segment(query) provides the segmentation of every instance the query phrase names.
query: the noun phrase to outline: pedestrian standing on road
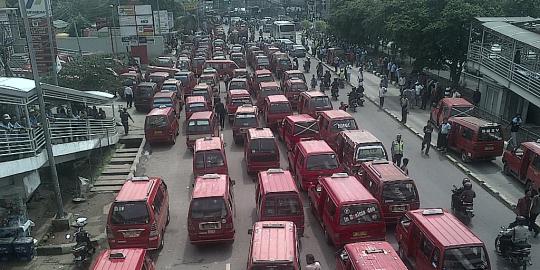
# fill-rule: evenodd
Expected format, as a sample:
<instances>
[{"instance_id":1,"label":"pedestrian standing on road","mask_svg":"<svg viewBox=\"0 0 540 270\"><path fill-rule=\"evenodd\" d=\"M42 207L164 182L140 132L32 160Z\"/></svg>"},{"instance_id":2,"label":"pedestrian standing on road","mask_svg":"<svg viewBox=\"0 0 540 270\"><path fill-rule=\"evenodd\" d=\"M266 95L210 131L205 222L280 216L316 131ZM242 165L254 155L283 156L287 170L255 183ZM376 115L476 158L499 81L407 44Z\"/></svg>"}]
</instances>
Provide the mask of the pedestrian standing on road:
<instances>
[{"instance_id":1,"label":"pedestrian standing on road","mask_svg":"<svg viewBox=\"0 0 540 270\"><path fill-rule=\"evenodd\" d=\"M451 97L452 93L452 89L450 87L446 87L444 91L444 97L446 98Z\"/></svg>"},{"instance_id":2,"label":"pedestrian standing on road","mask_svg":"<svg viewBox=\"0 0 540 270\"><path fill-rule=\"evenodd\" d=\"M222 104L221 99L218 99L216 104L215 106L215 110L216 114L218 114L221 130L223 130L225 125L225 120L227 116L227 112L225 107L223 103Z\"/></svg>"},{"instance_id":3,"label":"pedestrian standing on road","mask_svg":"<svg viewBox=\"0 0 540 270\"><path fill-rule=\"evenodd\" d=\"M387 92L388 82L386 76L382 76L384 77L382 78L379 86L379 108L382 109L384 105L384 100Z\"/></svg>"},{"instance_id":4,"label":"pedestrian standing on road","mask_svg":"<svg viewBox=\"0 0 540 270\"><path fill-rule=\"evenodd\" d=\"M403 163L400 168L406 175L409 175L408 167L409 159L407 158L403 158Z\"/></svg>"},{"instance_id":5,"label":"pedestrian standing on road","mask_svg":"<svg viewBox=\"0 0 540 270\"><path fill-rule=\"evenodd\" d=\"M401 138L401 134L397 134L396 136L396 140L393 141L391 146L392 162L394 162L399 168L401 165L401 160L403 156L404 147L404 143L402 139Z\"/></svg>"},{"instance_id":6,"label":"pedestrian standing on road","mask_svg":"<svg viewBox=\"0 0 540 270\"><path fill-rule=\"evenodd\" d=\"M529 229L530 231L534 230L534 236L535 238L539 235L540 231L540 227L536 224L536 220L540 213L540 188L538 188L538 192L535 196L531 198L531 204L529 214Z\"/></svg>"},{"instance_id":7,"label":"pedestrian standing on road","mask_svg":"<svg viewBox=\"0 0 540 270\"><path fill-rule=\"evenodd\" d=\"M517 138L517 134L521 126L522 122L521 114L519 113L517 113L512 119L510 124L511 140L510 139L509 144L511 141L512 145L511 146L515 148L517 148L518 144Z\"/></svg>"},{"instance_id":8,"label":"pedestrian standing on road","mask_svg":"<svg viewBox=\"0 0 540 270\"><path fill-rule=\"evenodd\" d=\"M423 137L421 148L421 152L425 151L424 150L424 148L426 148L425 152L426 156L429 156L429 152L431 145L431 143L433 128L430 121L428 119L426 126L423 127L424 136Z\"/></svg>"},{"instance_id":9,"label":"pedestrian standing on road","mask_svg":"<svg viewBox=\"0 0 540 270\"><path fill-rule=\"evenodd\" d=\"M394 75L396 75L397 67L396 63L392 63L391 67L390 68L390 77L391 75L390 81L392 82L397 80L396 76Z\"/></svg>"},{"instance_id":10,"label":"pedestrian standing on road","mask_svg":"<svg viewBox=\"0 0 540 270\"><path fill-rule=\"evenodd\" d=\"M318 81L315 75L316 74L313 74L311 80L311 90L315 90L317 86Z\"/></svg>"},{"instance_id":11,"label":"pedestrian standing on road","mask_svg":"<svg viewBox=\"0 0 540 270\"><path fill-rule=\"evenodd\" d=\"M422 89L421 94L421 107L419 107L423 110L425 110L428 102L430 98L431 92L432 92L430 88L434 87L433 86L433 84L428 84L428 87Z\"/></svg>"},{"instance_id":12,"label":"pedestrian standing on road","mask_svg":"<svg viewBox=\"0 0 540 270\"><path fill-rule=\"evenodd\" d=\"M401 112L401 123L406 124L407 120L407 115L409 111L409 99L405 95L400 98Z\"/></svg>"},{"instance_id":13,"label":"pedestrian standing on road","mask_svg":"<svg viewBox=\"0 0 540 270\"><path fill-rule=\"evenodd\" d=\"M133 91L131 87L129 86L125 86L124 91L124 96L126 100L126 107L128 108L132 108L133 96Z\"/></svg>"},{"instance_id":14,"label":"pedestrian standing on road","mask_svg":"<svg viewBox=\"0 0 540 270\"><path fill-rule=\"evenodd\" d=\"M415 84L415 91L414 106L418 106L418 103L421 97L423 91L423 87L421 83L418 81L416 81Z\"/></svg>"},{"instance_id":15,"label":"pedestrian standing on road","mask_svg":"<svg viewBox=\"0 0 540 270\"><path fill-rule=\"evenodd\" d=\"M477 87L473 94L472 99L474 105L477 106L479 105L481 98L481 93L478 87Z\"/></svg>"},{"instance_id":16,"label":"pedestrian standing on road","mask_svg":"<svg viewBox=\"0 0 540 270\"><path fill-rule=\"evenodd\" d=\"M406 79L405 76L400 76L398 80L398 84L400 91L400 95L403 95L403 91L406 83Z\"/></svg>"},{"instance_id":17,"label":"pedestrian standing on road","mask_svg":"<svg viewBox=\"0 0 540 270\"><path fill-rule=\"evenodd\" d=\"M134 120L133 119L127 110L127 108L123 108L120 112L120 117L122 125L124 128L125 135L128 135L129 129L129 124L128 120L131 120L134 124Z\"/></svg>"},{"instance_id":18,"label":"pedestrian standing on road","mask_svg":"<svg viewBox=\"0 0 540 270\"><path fill-rule=\"evenodd\" d=\"M448 137L449 133L451 129L451 126L447 118L445 118L439 129L438 141L437 146L440 151L445 152L447 151Z\"/></svg>"}]
</instances>

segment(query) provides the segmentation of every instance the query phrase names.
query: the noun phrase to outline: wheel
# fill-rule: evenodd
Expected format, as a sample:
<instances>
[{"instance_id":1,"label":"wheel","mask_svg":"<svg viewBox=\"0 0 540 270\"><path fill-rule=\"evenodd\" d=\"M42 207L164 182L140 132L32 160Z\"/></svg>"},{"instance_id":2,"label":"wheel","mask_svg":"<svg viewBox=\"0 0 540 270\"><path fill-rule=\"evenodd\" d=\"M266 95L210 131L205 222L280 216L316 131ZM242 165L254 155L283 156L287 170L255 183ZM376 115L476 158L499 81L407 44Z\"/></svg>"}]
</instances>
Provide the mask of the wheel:
<instances>
[{"instance_id":1,"label":"wheel","mask_svg":"<svg viewBox=\"0 0 540 270\"><path fill-rule=\"evenodd\" d=\"M162 250L164 246L164 232L162 231L160 235L160 242L158 248L158 250Z\"/></svg>"},{"instance_id":2,"label":"wheel","mask_svg":"<svg viewBox=\"0 0 540 270\"><path fill-rule=\"evenodd\" d=\"M510 176L511 172L510 173L510 169L507 163L505 161L503 164L503 173L508 176Z\"/></svg>"},{"instance_id":3,"label":"wheel","mask_svg":"<svg viewBox=\"0 0 540 270\"><path fill-rule=\"evenodd\" d=\"M470 162L470 158L468 157L465 151L464 150L461 154L461 160L465 163L466 163Z\"/></svg>"},{"instance_id":4,"label":"wheel","mask_svg":"<svg viewBox=\"0 0 540 270\"><path fill-rule=\"evenodd\" d=\"M500 248L500 237L496 237L495 242L495 251L499 254L501 253Z\"/></svg>"},{"instance_id":5,"label":"wheel","mask_svg":"<svg viewBox=\"0 0 540 270\"><path fill-rule=\"evenodd\" d=\"M176 137L174 133L172 136L171 134L171 143L172 145L176 144Z\"/></svg>"}]
</instances>

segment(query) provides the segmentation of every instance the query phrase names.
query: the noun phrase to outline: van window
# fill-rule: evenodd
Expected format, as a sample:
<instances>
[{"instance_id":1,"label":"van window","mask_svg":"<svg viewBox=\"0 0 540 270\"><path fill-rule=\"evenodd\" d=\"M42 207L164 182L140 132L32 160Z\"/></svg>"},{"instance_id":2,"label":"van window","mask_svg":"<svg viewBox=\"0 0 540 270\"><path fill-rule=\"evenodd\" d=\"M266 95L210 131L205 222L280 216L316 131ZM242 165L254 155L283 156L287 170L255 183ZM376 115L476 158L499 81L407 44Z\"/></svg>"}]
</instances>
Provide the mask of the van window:
<instances>
[{"instance_id":1,"label":"van window","mask_svg":"<svg viewBox=\"0 0 540 270\"><path fill-rule=\"evenodd\" d=\"M156 196L154 199L152 206L155 212L155 215L159 215L161 212L162 204L163 206L164 196L163 191L160 189L159 188L157 194L156 192Z\"/></svg>"},{"instance_id":2,"label":"van window","mask_svg":"<svg viewBox=\"0 0 540 270\"><path fill-rule=\"evenodd\" d=\"M148 116L145 123L146 124L146 128L163 128L167 126L167 120L166 116L160 115L155 115L151 116Z\"/></svg>"},{"instance_id":3,"label":"van window","mask_svg":"<svg viewBox=\"0 0 540 270\"><path fill-rule=\"evenodd\" d=\"M344 130L355 130L358 128L354 119L342 119L340 120L336 120L332 121L331 130L331 131L336 132L338 132Z\"/></svg>"},{"instance_id":4,"label":"van window","mask_svg":"<svg viewBox=\"0 0 540 270\"><path fill-rule=\"evenodd\" d=\"M426 258L431 258L431 256L434 246L425 236L421 238L423 239L422 240L420 246L420 248L422 252ZM448 268L451 269L457 269L455 268Z\"/></svg>"},{"instance_id":5,"label":"van window","mask_svg":"<svg viewBox=\"0 0 540 270\"><path fill-rule=\"evenodd\" d=\"M237 114L235 117L234 126L249 126L256 125L257 121L256 116L255 114Z\"/></svg>"},{"instance_id":6,"label":"van window","mask_svg":"<svg viewBox=\"0 0 540 270\"><path fill-rule=\"evenodd\" d=\"M195 166L197 169L208 168L223 166L224 165L224 161L223 156L220 151L216 150L214 151L201 151L196 153L195 156Z\"/></svg>"},{"instance_id":7,"label":"van window","mask_svg":"<svg viewBox=\"0 0 540 270\"><path fill-rule=\"evenodd\" d=\"M302 83L294 83L296 84L292 84L289 89L290 89L290 91L296 92L300 92L307 91L308 90L306 85Z\"/></svg>"},{"instance_id":8,"label":"van window","mask_svg":"<svg viewBox=\"0 0 540 270\"><path fill-rule=\"evenodd\" d=\"M236 106L240 106L246 104L251 104L251 99L248 97L244 97L246 98L238 98L232 99L232 102L231 100L232 105Z\"/></svg>"},{"instance_id":9,"label":"van window","mask_svg":"<svg viewBox=\"0 0 540 270\"><path fill-rule=\"evenodd\" d=\"M149 214L147 206L145 202L117 202L112 205L113 210L111 217L111 223L115 225L141 224L147 224L149 221Z\"/></svg>"},{"instance_id":10,"label":"van window","mask_svg":"<svg viewBox=\"0 0 540 270\"><path fill-rule=\"evenodd\" d=\"M337 208L333 201L328 197L327 196L326 203L326 209L329 215L333 218L336 212L336 208Z\"/></svg>"},{"instance_id":11,"label":"van window","mask_svg":"<svg viewBox=\"0 0 540 270\"><path fill-rule=\"evenodd\" d=\"M356 161L378 160L385 160L386 158L386 154L384 149L382 145L380 144L374 144L376 145L371 145L361 146L357 148L355 157Z\"/></svg>"},{"instance_id":12,"label":"van window","mask_svg":"<svg viewBox=\"0 0 540 270\"><path fill-rule=\"evenodd\" d=\"M154 108L158 108L162 106L162 105L166 107L172 107L172 99L170 98L154 98L153 102Z\"/></svg>"},{"instance_id":13,"label":"van window","mask_svg":"<svg viewBox=\"0 0 540 270\"><path fill-rule=\"evenodd\" d=\"M210 131L210 124L209 120L205 120L204 119L200 120L190 120L187 127L187 131L190 132L205 132Z\"/></svg>"},{"instance_id":14,"label":"van window","mask_svg":"<svg viewBox=\"0 0 540 270\"><path fill-rule=\"evenodd\" d=\"M273 80L273 79L272 75L268 74L264 74L266 75L260 75L257 77L257 81L258 83L265 82L272 82Z\"/></svg>"},{"instance_id":15,"label":"van window","mask_svg":"<svg viewBox=\"0 0 540 270\"><path fill-rule=\"evenodd\" d=\"M335 154L321 154L317 155L313 155L308 157L307 160L307 165L306 163L307 170L313 171L314 170L327 170L334 169L338 168L339 165Z\"/></svg>"},{"instance_id":16,"label":"van window","mask_svg":"<svg viewBox=\"0 0 540 270\"><path fill-rule=\"evenodd\" d=\"M286 216L297 215L303 211L300 207L300 203L297 196L268 196L265 201L264 210L265 216Z\"/></svg>"},{"instance_id":17,"label":"van window","mask_svg":"<svg viewBox=\"0 0 540 270\"><path fill-rule=\"evenodd\" d=\"M310 100L310 104L311 108L320 109L330 108L332 107L330 99L326 96L322 96L324 97L315 97Z\"/></svg>"},{"instance_id":18,"label":"van window","mask_svg":"<svg viewBox=\"0 0 540 270\"><path fill-rule=\"evenodd\" d=\"M288 113L292 112L292 110L289 104L290 103L272 103L271 102L269 111L272 113Z\"/></svg>"},{"instance_id":19,"label":"van window","mask_svg":"<svg viewBox=\"0 0 540 270\"><path fill-rule=\"evenodd\" d=\"M498 141L502 140L502 135L500 127L483 127L479 129L478 140L481 141Z\"/></svg>"},{"instance_id":20,"label":"van window","mask_svg":"<svg viewBox=\"0 0 540 270\"><path fill-rule=\"evenodd\" d=\"M532 164L531 164L535 171L540 171L540 156L536 155L533 160Z\"/></svg>"},{"instance_id":21,"label":"van window","mask_svg":"<svg viewBox=\"0 0 540 270\"><path fill-rule=\"evenodd\" d=\"M214 197L212 198L200 198L192 200L191 204L190 213L191 217L195 219L209 219L224 218L228 215L228 211L223 198L219 197Z\"/></svg>"},{"instance_id":22,"label":"van window","mask_svg":"<svg viewBox=\"0 0 540 270\"><path fill-rule=\"evenodd\" d=\"M251 140L250 145L250 149L252 154L261 153L275 153L276 151L276 147L275 140L272 138L258 138L260 139L255 139Z\"/></svg>"},{"instance_id":23,"label":"van window","mask_svg":"<svg viewBox=\"0 0 540 270\"><path fill-rule=\"evenodd\" d=\"M190 103L189 106L189 111L192 112L197 112L206 111L206 103Z\"/></svg>"},{"instance_id":24,"label":"van window","mask_svg":"<svg viewBox=\"0 0 540 270\"><path fill-rule=\"evenodd\" d=\"M415 185L410 181L398 181L394 182L389 182L384 184L382 193L384 202L409 202L414 201L417 197Z\"/></svg>"},{"instance_id":25,"label":"van window","mask_svg":"<svg viewBox=\"0 0 540 270\"><path fill-rule=\"evenodd\" d=\"M347 205L342 207L340 213L340 225L350 225L366 223L374 222L378 222L381 218L379 207L375 204L357 204L353 205Z\"/></svg>"},{"instance_id":26,"label":"van window","mask_svg":"<svg viewBox=\"0 0 540 270\"><path fill-rule=\"evenodd\" d=\"M471 140L473 136L473 131L471 129L464 127L462 127L463 131L462 133L462 137L468 140Z\"/></svg>"},{"instance_id":27,"label":"van window","mask_svg":"<svg viewBox=\"0 0 540 270\"><path fill-rule=\"evenodd\" d=\"M165 90L173 92L177 92L178 90L176 85L174 84L167 84L162 86L162 90Z\"/></svg>"},{"instance_id":28,"label":"van window","mask_svg":"<svg viewBox=\"0 0 540 270\"><path fill-rule=\"evenodd\" d=\"M240 89L247 89L247 83L244 81L231 81L229 84L229 90Z\"/></svg>"},{"instance_id":29,"label":"van window","mask_svg":"<svg viewBox=\"0 0 540 270\"><path fill-rule=\"evenodd\" d=\"M463 247L446 249L444 254L443 269L464 269L468 270L479 269L486 269L487 265L487 256L483 247L479 246L473 247L469 246L467 247Z\"/></svg>"},{"instance_id":30,"label":"van window","mask_svg":"<svg viewBox=\"0 0 540 270\"><path fill-rule=\"evenodd\" d=\"M439 248L435 247L433 253L433 254L431 258L431 263L434 268L438 268L438 267L440 263L440 252Z\"/></svg>"}]
</instances>

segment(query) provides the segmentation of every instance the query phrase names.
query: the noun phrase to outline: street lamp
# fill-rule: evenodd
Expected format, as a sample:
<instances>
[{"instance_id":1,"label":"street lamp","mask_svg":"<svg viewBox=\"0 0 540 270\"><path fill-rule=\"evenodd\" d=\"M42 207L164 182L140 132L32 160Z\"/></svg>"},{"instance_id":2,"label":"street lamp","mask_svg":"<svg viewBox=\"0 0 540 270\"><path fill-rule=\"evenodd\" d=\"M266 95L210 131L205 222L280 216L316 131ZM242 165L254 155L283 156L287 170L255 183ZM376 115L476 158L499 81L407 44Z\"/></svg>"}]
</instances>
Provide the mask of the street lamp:
<instances>
[{"instance_id":1,"label":"street lamp","mask_svg":"<svg viewBox=\"0 0 540 270\"><path fill-rule=\"evenodd\" d=\"M110 5L111 11L111 24L109 24L109 30L111 45L112 54L115 55L116 55L114 43L113 38L113 28L115 27L114 16L114 7L116 7L112 4Z\"/></svg>"}]
</instances>

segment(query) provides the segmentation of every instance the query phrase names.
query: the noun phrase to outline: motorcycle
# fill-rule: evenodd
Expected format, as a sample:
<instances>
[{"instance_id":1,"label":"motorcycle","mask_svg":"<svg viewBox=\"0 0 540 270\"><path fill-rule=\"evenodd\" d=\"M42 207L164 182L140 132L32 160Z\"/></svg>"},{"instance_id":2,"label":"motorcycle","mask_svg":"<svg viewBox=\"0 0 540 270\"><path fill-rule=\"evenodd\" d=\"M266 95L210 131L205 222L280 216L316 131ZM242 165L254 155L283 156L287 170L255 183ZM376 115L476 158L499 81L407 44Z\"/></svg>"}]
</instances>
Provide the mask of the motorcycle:
<instances>
[{"instance_id":1,"label":"motorcycle","mask_svg":"<svg viewBox=\"0 0 540 270\"><path fill-rule=\"evenodd\" d=\"M348 108L350 108L352 112L356 112L357 110L355 109L359 106L358 105L356 101L356 99L349 99L349 103Z\"/></svg>"},{"instance_id":2,"label":"motorcycle","mask_svg":"<svg viewBox=\"0 0 540 270\"><path fill-rule=\"evenodd\" d=\"M454 185L453 184L452 195L451 204L451 208L454 212L457 215L463 218L466 223L470 222L470 221L474 215L474 210L473 203L465 202L462 201L459 197L461 194L461 190Z\"/></svg>"},{"instance_id":3,"label":"motorcycle","mask_svg":"<svg viewBox=\"0 0 540 270\"><path fill-rule=\"evenodd\" d=\"M521 269L526 270L528 264L529 265L531 260L530 256L531 250L531 244L524 244L522 245L512 245L508 250L506 258L512 264L517 266ZM500 231L495 240L495 250L497 254L502 255L501 244L501 238L509 237L505 235L508 229L503 226Z\"/></svg>"},{"instance_id":4,"label":"motorcycle","mask_svg":"<svg viewBox=\"0 0 540 270\"><path fill-rule=\"evenodd\" d=\"M87 263L91 262L91 256L95 253L96 249L91 240L90 235L84 228L87 224L87 218L83 217L76 218L76 223L71 226L77 229L76 230L73 236L76 242L75 247L72 248L72 253L74 257L74 262L78 267L82 266ZM67 234L66 237L67 239L71 238L71 235Z\"/></svg>"}]
</instances>

